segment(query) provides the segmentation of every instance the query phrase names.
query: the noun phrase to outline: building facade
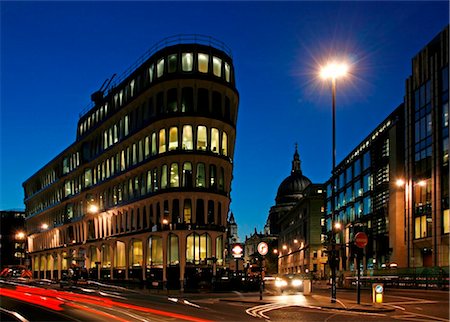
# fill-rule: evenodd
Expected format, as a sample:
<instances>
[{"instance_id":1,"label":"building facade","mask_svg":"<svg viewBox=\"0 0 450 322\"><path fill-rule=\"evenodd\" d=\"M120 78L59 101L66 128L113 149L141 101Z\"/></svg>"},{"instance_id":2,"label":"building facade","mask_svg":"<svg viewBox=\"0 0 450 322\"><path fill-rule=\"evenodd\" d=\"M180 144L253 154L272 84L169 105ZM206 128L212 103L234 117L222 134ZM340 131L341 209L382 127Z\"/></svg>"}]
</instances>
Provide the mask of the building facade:
<instances>
[{"instance_id":1,"label":"building facade","mask_svg":"<svg viewBox=\"0 0 450 322\"><path fill-rule=\"evenodd\" d=\"M403 202L403 192L395 184L396 180L403 171L404 137L404 108L401 104L335 168L334 174L327 184L327 198L326 231L330 233L332 225L332 213L331 209L332 187L333 181L335 189L335 208L334 212L335 220L341 226L337 230L336 242L339 250L339 271L355 271L354 262L350 256L352 239L359 232L365 232L369 238L369 242L365 249L363 264L366 270L376 269L394 262L401 266L406 266L404 229L405 225Z\"/></svg>"},{"instance_id":2,"label":"building facade","mask_svg":"<svg viewBox=\"0 0 450 322\"><path fill-rule=\"evenodd\" d=\"M7 266L26 265L26 245L25 222L25 211L15 211L11 210L9 211L0 211L1 224L0 245L0 268L3 268Z\"/></svg>"},{"instance_id":3,"label":"building facade","mask_svg":"<svg viewBox=\"0 0 450 322\"><path fill-rule=\"evenodd\" d=\"M409 275L419 272L438 272L441 276L445 270L448 276L450 219L449 208L448 128L449 27L447 26L412 59L412 74L406 79L406 91L403 104L398 107L351 153L337 166L327 186L327 200L326 231L329 238L332 226L331 209L332 182L335 188L335 219L342 225L336 236L339 252L339 270L344 271L354 270L353 262L350 257L350 245L355 234L360 231L366 232L369 238L369 242L364 251L363 266L365 270L385 269L390 267L403 268L402 274Z\"/></svg>"},{"instance_id":4,"label":"building facade","mask_svg":"<svg viewBox=\"0 0 450 322\"><path fill-rule=\"evenodd\" d=\"M447 267L449 263L449 234L450 230L449 197L449 164L448 159L449 139L449 106L448 102L449 84L449 28L448 26L412 59L412 73L406 82L405 108L406 118L406 162L404 191L405 195L406 223L407 228L405 232L408 244L407 253L409 267Z\"/></svg>"},{"instance_id":5,"label":"building facade","mask_svg":"<svg viewBox=\"0 0 450 322\"><path fill-rule=\"evenodd\" d=\"M224 44L211 38L198 36L191 38L176 36L157 44L139 60L126 74L92 95L93 105L79 120L76 141L31 177L24 184L28 238L34 274L41 277L61 278L71 265L86 268L94 278L147 280L155 285L174 288L184 288L210 278L224 266L227 219L229 209L237 115L239 98L235 84L234 69L230 51Z\"/></svg>"}]
</instances>

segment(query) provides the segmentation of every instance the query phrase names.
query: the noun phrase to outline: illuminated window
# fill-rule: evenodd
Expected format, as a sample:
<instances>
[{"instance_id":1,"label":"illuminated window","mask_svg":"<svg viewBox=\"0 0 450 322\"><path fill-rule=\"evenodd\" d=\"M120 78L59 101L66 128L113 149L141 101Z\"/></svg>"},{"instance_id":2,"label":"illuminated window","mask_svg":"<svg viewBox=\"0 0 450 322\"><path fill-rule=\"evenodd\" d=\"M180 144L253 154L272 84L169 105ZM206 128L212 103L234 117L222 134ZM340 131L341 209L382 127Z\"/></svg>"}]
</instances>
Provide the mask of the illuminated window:
<instances>
[{"instance_id":1,"label":"illuminated window","mask_svg":"<svg viewBox=\"0 0 450 322\"><path fill-rule=\"evenodd\" d=\"M230 82L230 66L229 64L225 62L224 65L225 69L224 67L225 71L225 80L228 82Z\"/></svg>"},{"instance_id":2,"label":"illuminated window","mask_svg":"<svg viewBox=\"0 0 450 322\"><path fill-rule=\"evenodd\" d=\"M216 237L216 253L217 265L223 265L223 236L220 236Z\"/></svg>"},{"instance_id":3,"label":"illuminated window","mask_svg":"<svg viewBox=\"0 0 450 322\"><path fill-rule=\"evenodd\" d=\"M206 259L211 257L211 237L207 234L199 235L195 233L187 236L186 245L186 261L190 263L196 264L200 264L202 262L206 262Z\"/></svg>"},{"instance_id":4,"label":"illuminated window","mask_svg":"<svg viewBox=\"0 0 450 322\"><path fill-rule=\"evenodd\" d=\"M146 192L148 193L152 192L152 171L150 170L148 170L147 175L147 179Z\"/></svg>"},{"instance_id":5,"label":"illuminated window","mask_svg":"<svg viewBox=\"0 0 450 322\"><path fill-rule=\"evenodd\" d=\"M182 148L185 150L193 150L193 139L192 126L190 125L185 125L183 126L182 141Z\"/></svg>"},{"instance_id":6,"label":"illuminated window","mask_svg":"<svg viewBox=\"0 0 450 322\"><path fill-rule=\"evenodd\" d=\"M155 266L159 266L163 264L163 255L162 238L157 236L153 236L149 238L148 247L149 247L148 256L148 263L151 267Z\"/></svg>"},{"instance_id":7,"label":"illuminated window","mask_svg":"<svg viewBox=\"0 0 450 322\"><path fill-rule=\"evenodd\" d=\"M186 72L191 72L193 68L193 54L191 53L183 53L182 56L182 70Z\"/></svg>"},{"instance_id":8,"label":"illuminated window","mask_svg":"<svg viewBox=\"0 0 450 322\"><path fill-rule=\"evenodd\" d=\"M168 56L168 72L171 73L176 72L177 68L177 54L173 54Z\"/></svg>"},{"instance_id":9,"label":"illuminated window","mask_svg":"<svg viewBox=\"0 0 450 322\"><path fill-rule=\"evenodd\" d=\"M156 167L153 171L153 190L156 191L157 191L159 187L158 182L158 170Z\"/></svg>"},{"instance_id":10,"label":"illuminated window","mask_svg":"<svg viewBox=\"0 0 450 322\"><path fill-rule=\"evenodd\" d=\"M178 236L174 234L170 234L168 237L168 241L167 250L168 250L167 263L169 265L175 265L179 263L179 253L178 246L179 240Z\"/></svg>"},{"instance_id":11,"label":"illuminated window","mask_svg":"<svg viewBox=\"0 0 450 322\"><path fill-rule=\"evenodd\" d=\"M159 153L163 153L166 152L166 133L165 129L161 129L159 132Z\"/></svg>"},{"instance_id":12,"label":"illuminated window","mask_svg":"<svg viewBox=\"0 0 450 322\"><path fill-rule=\"evenodd\" d=\"M135 267L140 266L142 265L143 257L143 250L142 241L138 240L133 240L130 247L130 255L129 262L130 266L134 266Z\"/></svg>"},{"instance_id":13,"label":"illuminated window","mask_svg":"<svg viewBox=\"0 0 450 322\"><path fill-rule=\"evenodd\" d=\"M153 82L154 72L154 65L152 64L149 68L149 82L151 83Z\"/></svg>"},{"instance_id":14,"label":"illuminated window","mask_svg":"<svg viewBox=\"0 0 450 322\"><path fill-rule=\"evenodd\" d=\"M222 60L220 58L213 56L213 74L218 77L221 77L221 72Z\"/></svg>"},{"instance_id":15,"label":"illuminated window","mask_svg":"<svg viewBox=\"0 0 450 322\"><path fill-rule=\"evenodd\" d=\"M153 132L151 138L151 155L156 155L157 153L156 135L156 132Z\"/></svg>"},{"instance_id":16,"label":"illuminated window","mask_svg":"<svg viewBox=\"0 0 450 322\"><path fill-rule=\"evenodd\" d=\"M214 128L212 128L211 131L211 151L215 153L219 153L219 133L218 129Z\"/></svg>"},{"instance_id":17,"label":"illuminated window","mask_svg":"<svg viewBox=\"0 0 450 322\"><path fill-rule=\"evenodd\" d=\"M196 187L206 187L206 180L205 171L205 167L204 163L199 163L197 164L196 179Z\"/></svg>"},{"instance_id":18,"label":"illuminated window","mask_svg":"<svg viewBox=\"0 0 450 322\"><path fill-rule=\"evenodd\" d=\"M124 171L126 167L125 158L125 152L123 149L121 152L121 156L120 163L121 161L120 167L121 171Z\"/></svg>"},{"instance_id":19,"label":"illuminated window","mask_svg":"<svg viewBox=\"0 0 450 322\"><path fill-rule=\"evenodd\" d=\"M161 188L163 189L167 188L167 165L163 165L162 167L161 176Z\"/></svg>"},{"instance_id":20,"label":"illuminated window","mask_svg":"<svg viewBox=\"0 0 450 322\"><path fill-rule=\"evenodd\" d=\"M189 199L185 199L184 204L183 213L184 223L191 223L192 217L192 211L191 200Z\"/></svg>"},{"instance_id":21,"label":"illuminated window","mask_svg":"<svg viewBox=\"0 0 450 322\"><path fill-rule=\"evenodd\" d=\"M179 187L179 181L178 164L176 163L172 163L170 167L170 187Z\"/></svg>"},{"instance_id":22,"label":"illuminated window","mask_svg":"<svg viewBox=\"0 0 450 322\"><path fill-rule=\"evenodd\" d=\"M132 163L134 166L137 162L137 146L135 142L132 146Z\"/></svg>"},{"instance_id":23,"label":"illuminated window","mask_svg":"<svg viewBox=\"0 0 450 322\"><path fill-rule=\"evenodd\" d=\"M84 173L85 180L84 185L86 187L90 187L92 184L92 172L90 168L88 169L86 169Z\"/></svg>"},{"instance_id":24,"label":"illuminated window","mask_svg":"<svg viewBox=\"0 0 450 322\"><path fill-rule=\"evenodd\" d=\"M208 63L209 57L207 54L199 53L198 54L198 71L204 73L208 73Z\"/></svg>"},{"instance_id":25,"label":"illuminated window","mask_svg":"<svg viewBox=\"0 0 450 322\"><path fill-rule=\"evenodd\" d=\"M177 127L171 127L169 130L169 151L176 150L178 147L178 131Z\"/></svg>"},{"instance_id":26,"label":"illuminated window","mask_svg":"<svg viewBox=\"0 0 450 322\"><path fill-rule=\"evenodd\" d=\"M146 138L145 136L144 147L144 157L147 158L149 157L150 153L150 138L148 135Z\"/></svg>"},{"instance_id":27,"label":"illuminated window","mask_svg":"<svg viewBox=\"0 0 450 322\"><path fill-rule=\"evenodd\" d=\"M119 139L118 134L118 129L117 124L114 124L113 129L113 143L117 143Z\"/></svg>"},{"instance_id":28,"label":"illuminated window","mask_svg":"<svg viewBox=\"0 0 450 322\"><path fill-rule=\"evenodd\" d=\"M117 241L116 244L114 256L114 267L117 268L125 268L126 266L126 262L125 253L126 255L125 243L120 241Z\"/></svg>"},{"instance_id":29,"label":"illuminated window","mask_svg":"<svg viewBox=\"0 0 450 322\"><path fill-rule=\"evenodd\" d=\"M159 60L158 59L157 66L157 77L159 78L163 75L164 71L164 58L163 58Z\"/></svg>"},{"instance_id":30,"label":"illuminated window","mask_svg":"<svg viewBox=\"0 0 450 322\"><path fill-rule=\"evenodd\" d=\"M197 150L206 150L207 146L207 134L206 127L204 126L198 126L197 129Z\"/></svg>"},{"instance_id":31,"label":"illuminated window","mask_svg":"<svg viewBox=\"0 0 450 322\"><path fill-rule=\"evenodd\" d=\"M450 233L450 214L449 209L445 209L443 212L443 233L445 234Z\"/></svg>"},{"instance_id":32,"label":"illuminated window","mask_svg":"<svg viewBox=\"0 0 450 322\"><path fill-rule=\"evenodd\" d=\"M129 116L127 115L125 115L124 120L124 136L127 136L129 133Z\"/></svg>"}]
</instances>

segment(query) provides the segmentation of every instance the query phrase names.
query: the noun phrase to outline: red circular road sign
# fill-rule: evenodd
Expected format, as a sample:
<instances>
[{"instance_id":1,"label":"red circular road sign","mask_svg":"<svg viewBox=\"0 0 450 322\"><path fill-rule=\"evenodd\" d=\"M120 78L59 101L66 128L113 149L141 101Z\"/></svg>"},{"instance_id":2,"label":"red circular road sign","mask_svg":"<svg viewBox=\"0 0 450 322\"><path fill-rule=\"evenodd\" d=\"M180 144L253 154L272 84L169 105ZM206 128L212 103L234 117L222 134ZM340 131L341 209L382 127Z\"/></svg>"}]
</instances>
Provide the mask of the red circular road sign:
<instances>
[{"instance_id":1,"label":"red circular road sign","mask_svg":"<svg viewBox=\"0 0 450 322\"><path fill-rule=\"evenodd\" d=\"M368 241L368 237L366 233L362 232L358 232L355 236L355 245L360 248L364 248L367 245Z\"/></svg>"}]
</instances>

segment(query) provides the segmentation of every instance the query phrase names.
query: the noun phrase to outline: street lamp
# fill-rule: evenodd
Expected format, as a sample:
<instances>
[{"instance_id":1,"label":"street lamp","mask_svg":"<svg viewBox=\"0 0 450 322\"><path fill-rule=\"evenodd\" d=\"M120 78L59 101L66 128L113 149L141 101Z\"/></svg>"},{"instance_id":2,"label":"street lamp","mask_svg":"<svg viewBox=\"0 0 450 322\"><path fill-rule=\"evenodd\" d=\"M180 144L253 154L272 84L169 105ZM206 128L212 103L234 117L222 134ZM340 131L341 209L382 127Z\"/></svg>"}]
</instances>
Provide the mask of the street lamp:
<instances>
[{"instance_id":1,"label":"street lamp","mask_svg":"<svg viewBox=\"0 0 450 322\"><path fill-rule=\"evenodd\" d=\"M42 229L44 230L48 229L49 226L47 225L49 224L43 223L41 226Z\"/></svg>"},{"instance_id":2,"label":"street lamp","mask_svg":"<svg viewBox=\"0 0 450 322\"><path fill-rule=\"evenodd\" d=\"M336 303L336 273L335 250L336 243L335 238L336 229L335 224L335 202L334 198L335 186L333 177L336 164L336 127L335 123L336 105L336 85L337 79L345 76L348 71L348 65L344 63L331 62L325 66L321 66L320 74L321 78L325 80L331 79L332 89L332 171L331 169L332 177L331 205L332 215L332 226L331 249L331 262L329 258L329 261L331 268L332 279L331 292L331 303Z\"/></svg>"}]
</instances>

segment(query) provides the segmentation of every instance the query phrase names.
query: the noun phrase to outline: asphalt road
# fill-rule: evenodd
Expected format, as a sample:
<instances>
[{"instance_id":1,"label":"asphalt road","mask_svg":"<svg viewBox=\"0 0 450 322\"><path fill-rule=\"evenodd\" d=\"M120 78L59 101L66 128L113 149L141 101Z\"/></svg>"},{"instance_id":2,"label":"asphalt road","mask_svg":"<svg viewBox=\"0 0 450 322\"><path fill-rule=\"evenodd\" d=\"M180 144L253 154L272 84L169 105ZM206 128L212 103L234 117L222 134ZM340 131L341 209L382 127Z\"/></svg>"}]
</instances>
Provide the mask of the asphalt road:
<instances>
[{"instance_id":1,"label":"asphalt road","mask_svg":"<svg viewBox=\"0 0 450 322\"><path fill-rule=\"evenodd\" d=\"M217 321L386 321L449 321L449 293L440 291L394 290L388 289L385 294L385 307L391 308L393 312L352 312L341 310L306 307L308 298L298 293L279 296L263 296L272 303L260 303L257 293L240 293L210 294L206 293L177 295L161 294L152 294L147 291L137 291L89 286L63 290L51 286L27 287L20 285L9 285L1 284L1 321L143 321L192 321L196 322ZM337 298L346 303L356 302L356 291L338 290ZM314 294L325 299L329 294L329 289L314 289ZM370 302L370 290L362 290L362 302ZM25 320L13 316L10 312L18 312ZM228 298L235 301L224 301Z\"/></svg>"}]
</instances>

